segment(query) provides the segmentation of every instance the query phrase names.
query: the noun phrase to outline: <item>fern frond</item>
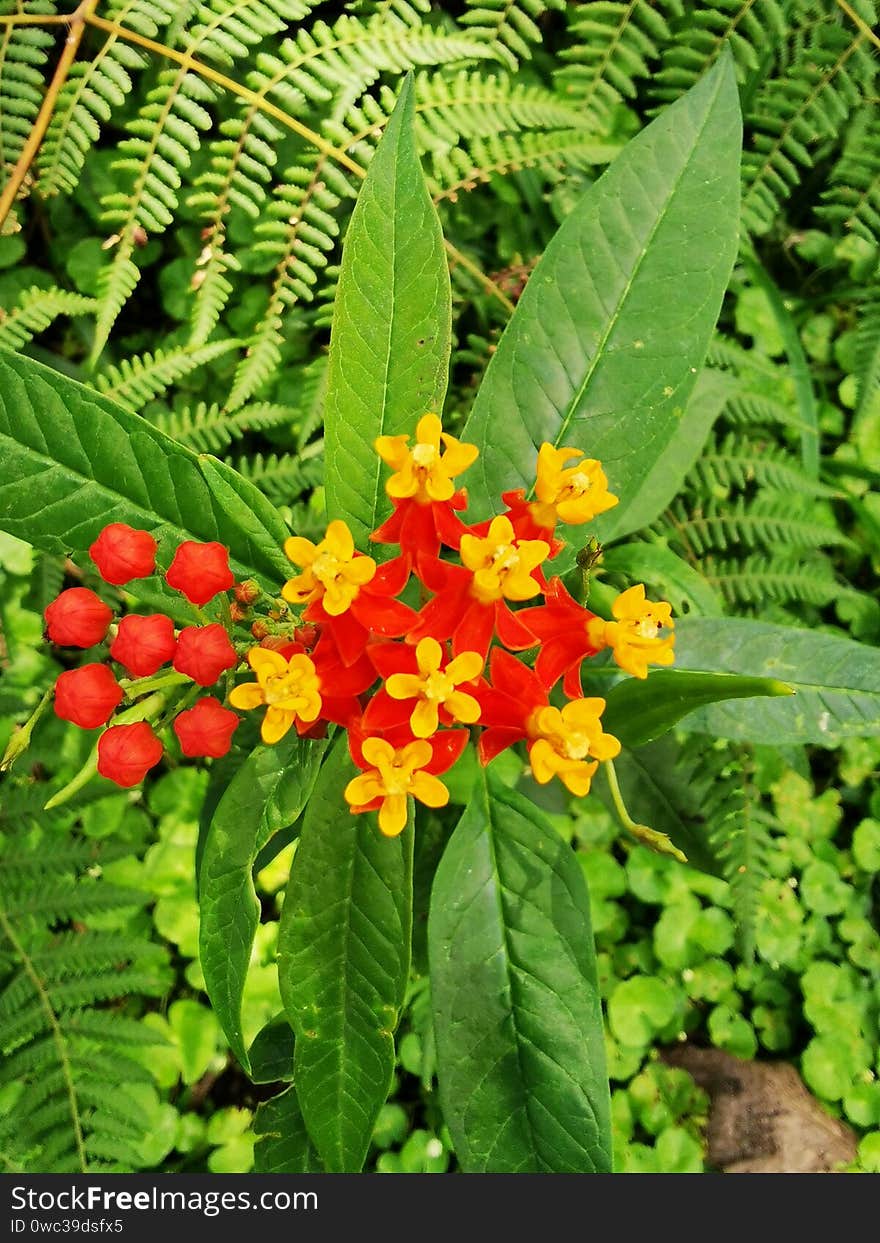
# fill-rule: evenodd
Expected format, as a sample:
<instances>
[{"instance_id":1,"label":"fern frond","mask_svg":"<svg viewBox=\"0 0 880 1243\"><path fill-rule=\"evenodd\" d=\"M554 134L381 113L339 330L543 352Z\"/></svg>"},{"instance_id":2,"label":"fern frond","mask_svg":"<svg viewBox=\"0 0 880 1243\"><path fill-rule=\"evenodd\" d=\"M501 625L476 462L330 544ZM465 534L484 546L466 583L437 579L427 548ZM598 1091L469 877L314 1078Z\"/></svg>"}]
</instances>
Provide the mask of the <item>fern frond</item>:
<instances>
[{"instance_id":1,"label":"fern frond","mask_svg":"<svg viewBox=\"0 0 880 1243\"><path fill-rule=\"evenodd\" d=\"M825 546L853 547L852 541L833 524L820 521L804 509L804 496L773 494L769 497L761 497L751 502L740 496L734 501L727 500L720 503L710 500L691 511L682 501L675 502L669 512L677 536L694 555L703 558L708 552L727 553L737 546L745 550L758 549L774 550L799 548L810 549Z\"/></svg>"},{"instance_id":2,"label":"fern frond","mask_svg":"<svg viewBox=\"0 0 880 1243\"><path fill-rule=\"evenodd\" d=\"M816 208L818 216L840 223L873 245L880 245L880 114L874 99L860 109L853 119L847 133L843 154L832 170L829 188L823 194L824 203Z\"/></svg>"},{"instance_id":3,"label":"fern frond","mask_svg":"<svg viewBox=\"0 0 880 1243\"><path fill-rule=\"evenodd\" d=\"M462 24L470 29L471 33L486 41L514 70L520 61L530 59L532 52L530 44L541 44L542 34L537 22L548 9L564 10L564 0L484 0L468 0L468 6L461 18Z\"/></svg>"},{"instance_id":4,"label":"fern frond","mask_svg":"<svg viewBox=\"0 0 880 1243\"><path fill-rule=\"evenodd\" d=\"M242 342L232 338L197 347L186 345L165 351L161 350L125 359L118 367L112 366L96 376L98 390L130 410L137 411L187 375L241 346Z\"/></svg>"},{"instance_id":5,"label":"fern frond","mask_svg":"<svg viewBox=\"0 0 880 1243\"><path fill-rule=\"evenodd\" d=\"M296 411L290 407L268 403L251 403L232 412L215 404L201 404L153 417L153 423L168 435L198 452L220 453L235 440L250 432L295 425Z\"/></svg>"},{"instance_id":6,"label":"fern frond","mask_svg":"<svg viewBox=\"0 0 880 1243\"><path fill-rule=\"evenodd\" d=\"M321 355L312 362L298 371L295 382L299 386L294 395L296 406L298 423L297 438L297 449L301 452L317 430L323 425L328 373L328 359L326 355Z\"/></svg>"},{"instance_id":7,"label":"fern frond","mask_svg":"<svg viewBox=\"0 0 880 1243\"><path fill-rule=\"evenodd\" d=\"M781 604L804 603L825 606L845 593L827 562L820 558L807 559L802 556L786 558L756 554L740 559L704 558L700 568L707 580L732 607L751 607L760 606L771 600Z\"/></svg>"},{"instance_id":8,"label":"fern frond","mask_svg":"<svg viewBox=\"0 0 880 1243\"><path fill-rule=\"evenodd\" d=\"M5 184L21 154L41 105L45 88L45 66L54 40L52 32L33 25L7 25L0 27L0 189ZM23 11L31 15L50 15L56 12L55 4L48 0L33 0L29 3L10 4L7 0L2 12Z\"/></svg>"},{"instance_id":9,"label":"fern frond","mask_svg":"<svg viewBox=\"0 0 880 1243\"><path fill-rule=\"evenodd\" d=\"M448 200L455 202L462 192L468 192L498 176L505 176L536 165L546 169L563 166L567 169L587 169L609 163L619 149L617 145L597 140L592 131L577 130L527 131L517 134L486 134L475 138L466 149L454 148L441 154L433 153L428 182L436 203Z\"/></svg>"},{"instance_id":10,"label":"fern frond","mask_svg":"<svg viewBox=\"0 0 880 1243\"><path fill-rule=\"evenodd\" d=\"M856 334L856 374L858 396L855 415L858 421L868 409L880 387L880 295L875 293L864 300L860 306Z\"/></svg>"},{"instance_id":11,"label":"fern frond","mask_svg":"<svg viewBox=\"0 0 880 1243\"><path fill-rule=\"evenodd\" d=\"M123 107L133 88L130 71L142 68L146 61L142 53L114 33L107 36L103 44L91 58L75 60L60 93L37 160L40 194L44 197L73 192L79 180L87 153L100 138L103 126L111 120L114 111ZM140 35L153 39L174 17L177 7L173 0L122 0L110 6L105 16Z\"/></svg>"},{"instance_id":12,"label":"fern frond","mask_svg":"<svg viewBox=\"0 0 880 1243\"><path fill-rule=\"evenodd\" d=\"M681 15L670 20L670 40L663 45L661 66L651 81L651 95L661 103L670 102L692 86L727 47L732 52L740 80L748 84L761 75L770 57L784 45L789 28L789 18L784 0L713 0L707 4L689 4Z\"/></svg>"},{"instance_id":13,"label":"fern frond","mask_svg":"<svg viewBox=\"0 0 880 1243\"><path fill-rule=\"evenodd\" d=\"M797 458L769 439L758 442L735 432L730 432L721 442L707 446L687 478L686 484L721 499L734 490L744 491L755 486L772 489L778 492L816 496L832 496L833 492L805 474Z\"/></svg>"},{"instance_id":14,"label":"fern frond","mask_svg":"<svg viewBox=\"0 0 880 1243\"><path fill-rule=\"evenodd\" d=\"M323 462L316 452L308 458L298 454L273 454L266 456L259 454L240 460L237 464L238 470L253 482L272 501L278 504L290 504L297 498L317 486L323 478ZM308 448L316 450L322 448L322 442L314 442Z\"/></svg>"},{"instance_id":15,"label":"fern frond","mask_svg":"<svg viewBox=\"0 0 880 1243\"><path fill-rule=\"evenodd\" d=\"M61 316L78 316L92 313L96 305L94 299L60 288L46 289L36 286L20 294L16 305L8 311L0 310L0 347L12 350L20 350Z\"/></svg>"},{"instance_id":16,"label":"fern frond","mask_svg":"<svg viewBox=\"0 0 880 1243\"><path fill-rule=\"evenodd\" d=\"M670 30L666 15L681 8L674 0L588 0L572 8L569 25L573 37L572 46L561 49L561 58L569 64L557 72L555 78L565 95L576 100L597 126L607 130L612 129L614 112L621 103L635 96L637 80L647 77L651 71L649 63L659 56L661 46L669 42Z\"/></svg>"},{"instance_id":17,"label":"fern frond","mask_svg":"<svg viewBox=\"0 0 880 1243\"><path fill-rule=\"evenodd\" d=\"M75 861L70 846L54 851L51 844L15 831L5 838L0 883L0 1049L0 1083L21 1088L16 1096L8 1097L0 1123L0 1147L24 1168L43 1172L90 1171L92 1152L115 1162L117 1168L137 1169L143 1165L138 1154L147 1127L139 1097L131 1089L149 1082L144 1069L129 1056L132 1047L156 1043L157 1033L136 1020L105 1009L107 1001L123 1007L131 995L162 997L172 982L165 949L125 931L98 931L81 926L92 910L118 911L124 923L125 912L141 903L142 896L99 880L84 858ZM77 848L94 858L94 843L77 843ZM68 925L55 933L51 927L60 921ZM26 865L39 860L40 870Z\"/></svg>"},{"instance_id":18,"label":"fern frond","mask_svg":"<svg viewBox=\"0 0 880 1243\"><path fill-rule=\"evenodd\" d=\"M877 68L866 33L843 24L842 14L832 10L814 26L797 50L786 72L767 81L756 95L750 121L752 139L743 156L743 221L751 233L764 234L772 227L781 207L800 183L803 169L812 167L820 144L834 142L851 114L872 91Z\"/></svg>"}]
</instances>

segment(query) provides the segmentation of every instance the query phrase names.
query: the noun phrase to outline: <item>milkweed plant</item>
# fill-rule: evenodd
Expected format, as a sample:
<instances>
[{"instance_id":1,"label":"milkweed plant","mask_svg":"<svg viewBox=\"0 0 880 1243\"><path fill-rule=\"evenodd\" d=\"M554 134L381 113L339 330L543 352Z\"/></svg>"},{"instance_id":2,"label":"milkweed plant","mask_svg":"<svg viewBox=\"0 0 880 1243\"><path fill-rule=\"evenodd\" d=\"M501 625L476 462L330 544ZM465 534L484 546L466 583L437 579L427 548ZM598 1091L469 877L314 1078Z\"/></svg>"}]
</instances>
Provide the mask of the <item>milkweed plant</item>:
<instances>
[{"instance_id":1,"label":"milkweed plant","mask_svg":"<svg viewBox=\"0 0 880 1243\"><path fill-rule=\"evenodd\" d=\"M434 868L426 919L430 987L442 1113L463 1171L604 1172L611 1168L609 1102L596 965L584 877L546 806L599 796L616 811L623 830L655 849L702 867L706 842L617 772L624 759L677 726L723 737L820 741L831 713L844 731L848 700L810 691L815 663L837 661L844 690L857 643L756 621L681 614L639 582L615 593L602 576L602 553L648 525L670 500L698 453L708 397L698 377L738 248L740 117L732 66L726 57L637 136L571 212L533 271L462 428L443 417L451 343L451 293L441 230L416 157L409 78L372 161L346 235L334 315L325 410L325 533L315 541L300 536L247 480L210 455L196 455L108 399L20 355L0 358L0 511L6 531L71 559L95 586L67 586L45 610L46 640L67 651L66 669L10 743L3 765L13 764L48 711L95 735L90 760L49 802L63 804L94 780L133 789L163 762L233 763L199 845L200 962L214 1011L244 1072L279 1085L272 1112L278 1169L359 1171L393 1076L395 1032L410 975L414 850ZM278 934L278 1020L248 1041L242 999L260 914L252 876L256 859L296 839ZM242 749L247 721L258 723L259 741Z\"/></svg>"}]
</instances>

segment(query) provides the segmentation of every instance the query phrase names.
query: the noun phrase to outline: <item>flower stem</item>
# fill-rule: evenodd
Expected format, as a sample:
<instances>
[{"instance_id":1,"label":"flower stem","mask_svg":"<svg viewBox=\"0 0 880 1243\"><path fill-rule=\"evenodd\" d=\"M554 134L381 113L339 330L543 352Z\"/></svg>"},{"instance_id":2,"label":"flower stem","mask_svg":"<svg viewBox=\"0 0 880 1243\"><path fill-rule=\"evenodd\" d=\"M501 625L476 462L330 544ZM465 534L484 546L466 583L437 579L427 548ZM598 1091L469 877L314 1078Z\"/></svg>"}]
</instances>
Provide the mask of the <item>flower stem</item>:
<instances>
[{"instance_id":1,"label":"flower stem","mask_svg":"<svg viewBox=\"0 0 880 1243\"><path fill-rule=\"evenodd\" d=\"M624 802L620 789L613 760L606 760L603 765L615 810L624 829L641 843L658 853L671 855L681 862L687 863L687 856L674 845L668 835L633 820Z\"/></svg>"},{"instance_id":2,"label":"flower stem","mask_svg":"<svg viewBox=\"0 0 880 1243\"><path fill-rule=\"evenodd\" d=\"M29 718L20 728L15 731L10 739L0 762L0 771L8 771L19 757L29 746L34 728L45 713L52 700L54 688L50 688L44 694Z\"/></svg>"}]
</instances>

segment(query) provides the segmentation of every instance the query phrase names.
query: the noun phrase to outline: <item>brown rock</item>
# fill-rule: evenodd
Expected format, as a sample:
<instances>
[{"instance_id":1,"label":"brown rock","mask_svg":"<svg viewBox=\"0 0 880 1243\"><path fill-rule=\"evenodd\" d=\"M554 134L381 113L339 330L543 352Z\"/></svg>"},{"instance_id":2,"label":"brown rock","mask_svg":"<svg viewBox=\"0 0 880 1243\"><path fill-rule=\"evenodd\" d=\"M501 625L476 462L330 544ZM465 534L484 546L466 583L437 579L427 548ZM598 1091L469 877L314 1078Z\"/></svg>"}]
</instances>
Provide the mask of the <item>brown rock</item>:
<instances>
[{"instance_id":1,"label":"brown rock","mask_svg":"<svg viewBox=\"0 0 880 1243\"><path fill-rule=\"evenodd\" d=\"M853 1130L828 1114L808 1091L796 1070L790 1064L745 1061L723 1051L687 1044L662 1051L662 1058L667 1064L685 1069L710 1096L711 1104L707 1130L709 1164L727 1173L808 1173L831 1172L855 1160L857 1143Z\"/></svg>"}]
</instances>

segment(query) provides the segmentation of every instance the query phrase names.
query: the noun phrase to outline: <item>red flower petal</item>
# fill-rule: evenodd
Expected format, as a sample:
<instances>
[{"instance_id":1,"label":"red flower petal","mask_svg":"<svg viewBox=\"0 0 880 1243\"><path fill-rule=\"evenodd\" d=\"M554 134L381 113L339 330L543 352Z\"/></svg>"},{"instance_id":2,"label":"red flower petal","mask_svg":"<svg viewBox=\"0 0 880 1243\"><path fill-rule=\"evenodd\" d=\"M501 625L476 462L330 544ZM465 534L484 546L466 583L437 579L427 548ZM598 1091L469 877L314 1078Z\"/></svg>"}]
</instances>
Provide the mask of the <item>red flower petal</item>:
<instances>
[{"instance_id":1,"label":"red flower petal","mask_svg":"<svg viewBox=\"0 0 880 1243\"><path fill-rule=\"evenodd\" d=\"M486 605L472 598L453 634L453 656L466 651L475 651L485 658L489 648L495 628L496 610L494 604Z\"/></svg>"},{"instance_id":2,"label":"red flower petal","mask_svg":"<svg viewBox=\"0 0 880 1243\"><path fill-rule=\"evenodd\" d=\"M429 740L432 748L432 759L425 767L425 771L435 775L439 775L447 771L458 760L469 740L470 734L468 730L452 730L437 733Z\"/></svg>"},{"instance_id":3,"label":"red flower petal","mask_svg":"<svg viewBox=\"0 0 880 1243\"><path fill-rule=\"evenodd\" d=\"M400 602L374 595L363 589L353 602L350 610L361 624L370 628L374 633L389 637L399 637L405 634L415 626L418 616L414 610Z\"/></svg>"},{"instance_id":4,"label":"red flower petal","mask_svg":"<svg viewBox=\"0 0 880 1243\"><path fill-rule=\"evenodd\" d=\"M477 747L479 760L483 767L504 750L520 741L523 736L518 730L501 728L491 728L483 731L479 738Z\"/></svg>"},{"instance_id":5,"label":"red flower petal","mask_svg":"<svg viewBox=\"0 0 880 1243\"><path fill-rule=\"evenodd\" d=\"M504 600L497 600L495 604L495 629L501 642L508 648L516 651L523 650L535 646L538 641L536 637L520 619L518 615L512 612Z\"/></svg>"}]
</instances>

